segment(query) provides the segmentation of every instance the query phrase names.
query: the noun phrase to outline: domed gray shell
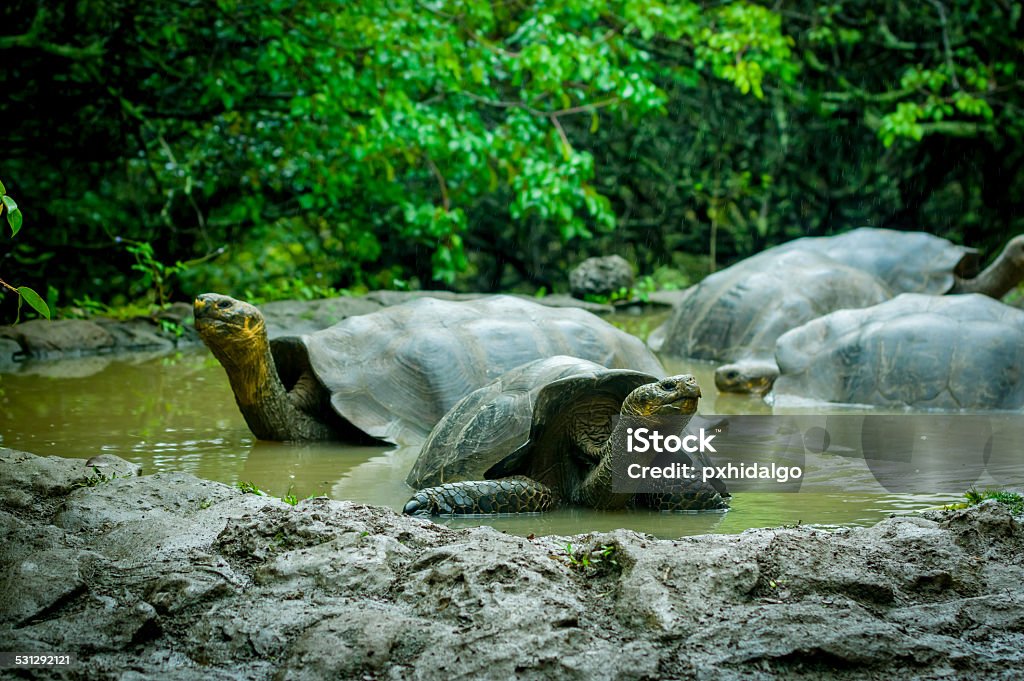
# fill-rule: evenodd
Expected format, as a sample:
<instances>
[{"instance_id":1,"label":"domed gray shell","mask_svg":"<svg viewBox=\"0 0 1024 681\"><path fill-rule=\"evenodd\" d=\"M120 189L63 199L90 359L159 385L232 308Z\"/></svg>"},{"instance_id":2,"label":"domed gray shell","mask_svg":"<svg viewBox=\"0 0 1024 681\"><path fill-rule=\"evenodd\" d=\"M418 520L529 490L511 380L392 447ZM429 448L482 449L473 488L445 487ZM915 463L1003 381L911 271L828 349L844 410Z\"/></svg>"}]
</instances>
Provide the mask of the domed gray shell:
<instances>
[{"instance_id":1,"label":"domed gray shell","mask_svg":"<svg viewBox=\"0 0 1024 681\"><path fill-rule=\"evenodd\" d=\"M927 233L863 227L836 236L822 237L806 237L788 242L764 252L784 252L798 250L824 254L843 264L863 270L881 279L894 294L909 292L944 294L951 290L954 284L954 273L963 267L967 276L973 275L977 264L977 250L955 244L943 238Z\"/></svg>"},{"instance_id":2,"label":"domed gray shell","mask_svg":"<svg viewBox=\"0 0 1024 681\"><path fill-rule=\"evenodd\" d=\"M584 386L589 386L599 376L622 382L620 401L636 387L656 381L656 377L646 373L620 370L610 370L596 363L568 356L558 356L531 362L511 370L487 385L474 391L458 402L432 430L407 478L408 484L416 489L454 481L483 479L487 470L528 442L538 397L542 389L557 381L570 378ZM586 410L589 405L579 405Z\"/></svg>"},{"instance_id":3,"label":"domed gray shell","mask_svg":"<svg viewBox=\"0 0 1024 681\"><path fill-rule=\"evenodd\" d=\"M547 307L511 296L495 296L476 300L457 302L423 298L362 316L351 317L327 329L303 337L311 367L331 396L331 405L338 414L372 437L400 444L419 444L450 408L464 396L515 367L539 358L565 354L592 361L606 367L634 369L660 377L665 373L656 357L636 338L583 310Z\"/></svg>"},{"instance_id":4,"label":"domed gray shell","mask_svg":"<svg viewBox=\"0 0 1024 681\"><path fill-rule=\"evenodd\" d=\"M874 276L815 252L769 250L711 275L686 291L683 298L676 304L668 321L651 334L648 343L653 350L675 356L727 362L749 359L771 359L779 335L810 320L839 309L870 306L890 298L890 293L886 286Z\"/></svg>"},{"instance_id":5,"label":"domed gray shell","mask_svg":"<svg viewBox=\"0 0 1024 681\"><path fill-rule=\"evenodd\" d=\"M871 308L840 311L824 316L786 334L778 340L776 358L782 374L773 387L776 395L791 395L831 402L947 409L1020 409L1024 403L1024 311L979 294L943 296L905 294Z\"/></svg>"}]
</instances>

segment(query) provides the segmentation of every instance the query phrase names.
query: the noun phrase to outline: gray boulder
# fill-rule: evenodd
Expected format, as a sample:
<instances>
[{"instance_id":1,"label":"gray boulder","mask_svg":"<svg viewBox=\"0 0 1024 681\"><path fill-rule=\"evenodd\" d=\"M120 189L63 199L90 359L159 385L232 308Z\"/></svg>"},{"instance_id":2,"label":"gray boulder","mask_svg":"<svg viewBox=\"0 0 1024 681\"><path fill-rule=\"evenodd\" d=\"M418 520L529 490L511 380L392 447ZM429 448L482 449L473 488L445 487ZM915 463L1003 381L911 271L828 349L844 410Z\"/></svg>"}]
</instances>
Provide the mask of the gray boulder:
<instances>
[{"instance_id":1,"label":"gray boulder","mask_svg":"<svg viewBox=\"0 0 1024 681\"><path fill-rule=\"evenodd\" d=\"M588 258L570 272L569 278L571 294L576 298L583 299L588 295L601 296L609 296L619 291L623 288L632 289L635 280L632 265L622 257L617 255Z\"/></svg>"}]
</instances>

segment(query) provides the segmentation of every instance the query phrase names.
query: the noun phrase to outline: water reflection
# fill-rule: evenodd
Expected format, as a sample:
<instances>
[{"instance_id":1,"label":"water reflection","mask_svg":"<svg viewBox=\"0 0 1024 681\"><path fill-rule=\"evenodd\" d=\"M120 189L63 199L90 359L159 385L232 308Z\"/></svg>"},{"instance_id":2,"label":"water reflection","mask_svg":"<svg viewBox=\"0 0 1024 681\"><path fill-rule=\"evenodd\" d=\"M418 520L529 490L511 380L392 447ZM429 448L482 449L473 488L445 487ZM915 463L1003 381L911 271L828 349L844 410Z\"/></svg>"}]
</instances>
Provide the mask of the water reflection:
<instances>
[{"instance_id":1,"label":"water reflection","mask_svg":"<svg viewBox=\"0 0 1024 681\"><path fill-rule=\"evenodd\" d=\"M112 453L142 465L144 472L181 471L228 483L251 482L274 496L323 495L400 510L412 492L403 481L418 453L417 448L355 447L322 443L300 445L254 441L238 411L222 369L202 348L166 356L143 355L23 364L16 373L0 375L0 445L41 454L87 458L100 453ZM863 442L833 423L823 423L831 442L823 454L810 445L805 455L806 474L800 493L737 492L727 514L667 514L644 511L605 512L583 509L563 509L544 515L443 520L453 528L485 524L516 534L571 534L624 527L666 538L711 532L736 533L748 528L798 523L827 525L870 524L893 512L907 511L954 502L972 480L980 487L1024 484L1019 445L1024 439L1023 416L1003 414L986 423L988 439L982 444L959 427L944 428L941 416L930 421L939 428L911 439L912 462L960 461L959 466L929 466L936 478L929 483L887 490L880 487L863 455ZM668 360L665 367L672 373L694 372L705 389L700 409L707 414L771 414L771 408L755 397L715 394L712 365ZM816 415L825 422L819 408L776 409L776 413ZM978 453L965 468L962 454L967 450ZM865 411L838 409L846 415Z\"/></svg>"}]
</instances>

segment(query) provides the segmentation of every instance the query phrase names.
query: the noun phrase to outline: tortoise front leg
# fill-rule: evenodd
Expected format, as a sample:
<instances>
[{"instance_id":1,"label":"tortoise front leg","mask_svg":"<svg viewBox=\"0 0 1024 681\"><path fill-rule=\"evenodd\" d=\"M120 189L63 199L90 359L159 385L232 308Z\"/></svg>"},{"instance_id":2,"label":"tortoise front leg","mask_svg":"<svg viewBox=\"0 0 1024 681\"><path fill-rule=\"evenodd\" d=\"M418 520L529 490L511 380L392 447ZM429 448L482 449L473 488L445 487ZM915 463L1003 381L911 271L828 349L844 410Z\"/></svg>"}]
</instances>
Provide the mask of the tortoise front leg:
<instances>
[{"instance_id":1,"label":"tortoise front leg","mask_svg":"<svg viewBox=\"0 0 1024 681\"><path fill-rule=\"evenodd\" d=\"M469 515L540 512L548 511L554 506L555 496L547 486L522 475L490 480L455 482L419 490L405 505L403 512L408 515Z\"/></svg>"},{"instance_id":2,"label":"tortoise front leg","mask_svg":"<svg viewBox=\"0 0 1024 681\"><path fill-rule=\"evenodd\" d=\"M634 494L634 505L660 511L697 511L726 510L730 507L716 487L700 480L666 483L663 490Z\"/></svg>"}]
</instances>

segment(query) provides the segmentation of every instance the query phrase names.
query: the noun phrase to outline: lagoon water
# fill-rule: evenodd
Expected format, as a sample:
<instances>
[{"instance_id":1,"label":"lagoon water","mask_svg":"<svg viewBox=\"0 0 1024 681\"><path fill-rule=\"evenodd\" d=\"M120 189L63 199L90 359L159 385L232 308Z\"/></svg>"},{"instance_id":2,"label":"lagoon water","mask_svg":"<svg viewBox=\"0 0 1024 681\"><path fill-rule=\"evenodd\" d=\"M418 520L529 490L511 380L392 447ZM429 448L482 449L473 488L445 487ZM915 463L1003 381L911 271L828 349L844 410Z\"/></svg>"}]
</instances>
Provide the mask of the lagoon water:
<instances>
[{"instance_id":1,"label":"lagoon water","mask_svg":"<svg viewBox=\"0 0 1024 681\"><path fill-rule=\"evenodd\" d=\"M143 472L182 471L226 483L251 482L275 497L321 495L401 509L412 491L403 481L418 453L416 448L354 447L335 444L285 444L254 441L238 411L223 370L203 347L168 355L81 358L56 362L26 362L14 373L0 374L0 446L46 455L86 458L107 452L141 464ZM800 523L830 526L872 524L891 513L918 510L959 501L962 491L972 486L1024 486L1024 415L998 415L986 444L958 438L948 425L955 416L928 414L912 432L913 461L885 461L887 486L878 485L878 467L845 438L834 418L828 425L834 441L827 451L818 454L812 445L801 462L806 473L798 492L735 489L729 513L673 514L634 510L619 513L567 508L545 515L447 519L440 522L457 527L484 524L516 534L571 534L623 527L665 538L713 532L736 533L751 528ZM704 392L700 411L705 414L770 414L772 409L757 398L715 394L712 366L668 360L665 367L672 373L695 372ZM788 410L813 426L830 415L859 413L818 406Z\"/></svg>"}]
</instances>

